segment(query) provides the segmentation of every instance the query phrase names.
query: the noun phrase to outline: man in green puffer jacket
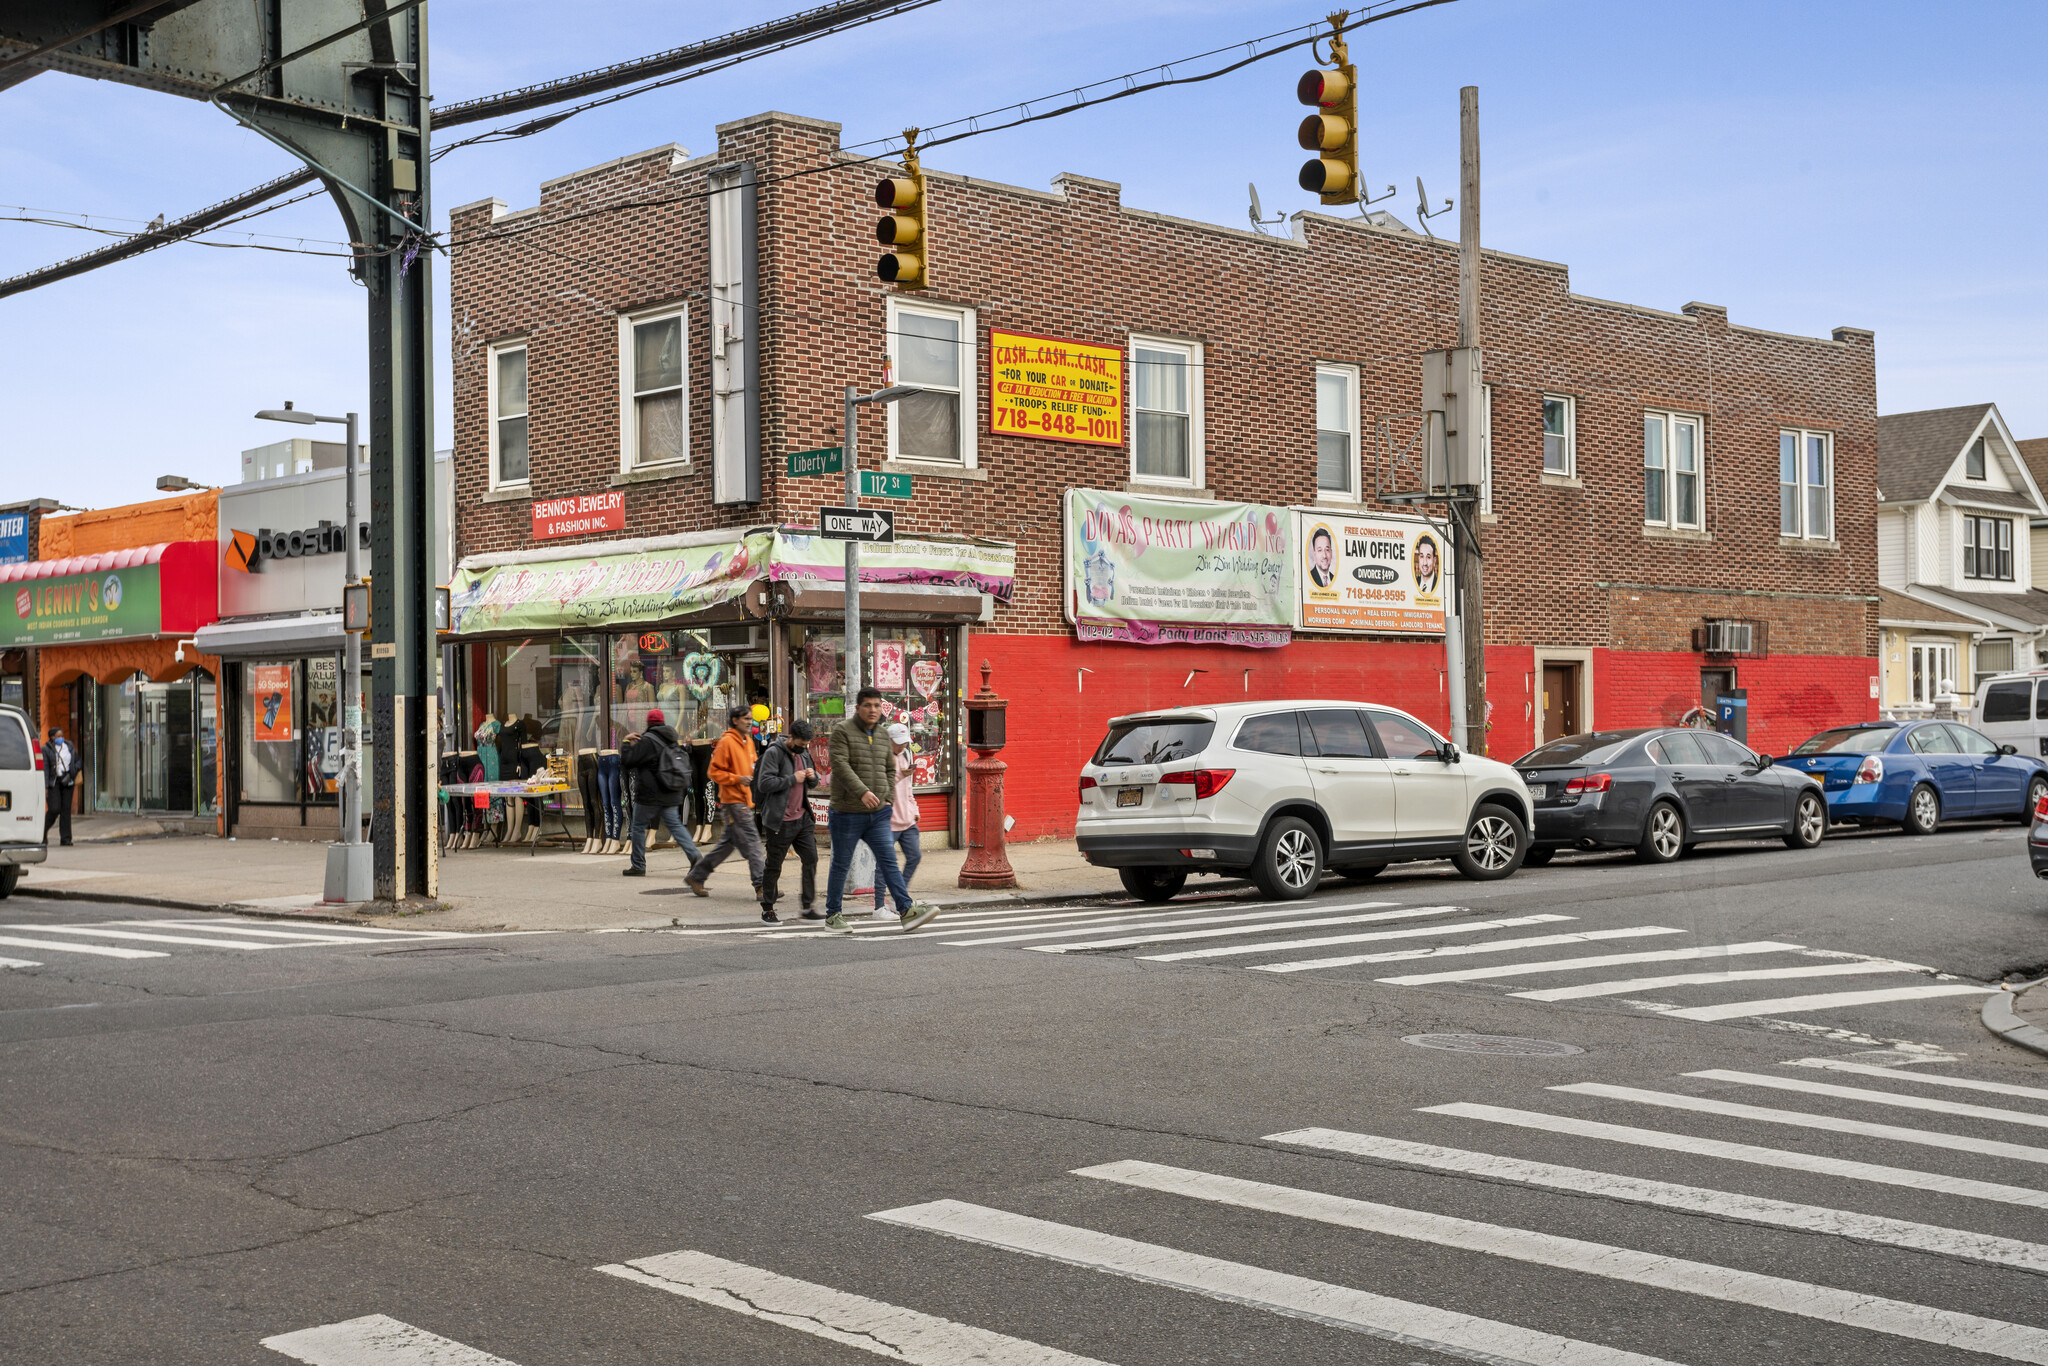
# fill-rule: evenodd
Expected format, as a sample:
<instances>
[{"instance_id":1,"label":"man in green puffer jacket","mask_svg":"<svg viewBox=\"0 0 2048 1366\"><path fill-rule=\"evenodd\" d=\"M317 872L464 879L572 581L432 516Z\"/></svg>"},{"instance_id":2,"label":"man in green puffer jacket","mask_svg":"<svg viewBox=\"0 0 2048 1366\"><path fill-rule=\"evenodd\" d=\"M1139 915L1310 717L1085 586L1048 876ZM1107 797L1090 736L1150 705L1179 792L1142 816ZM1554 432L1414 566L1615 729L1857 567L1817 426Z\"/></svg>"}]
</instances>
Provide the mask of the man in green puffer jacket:
<instances>
[{"instance_id":1,"label":"man in green puffer jacket","mask_svg":"<svg viewBox=\"0 0 2048 1366\"><path fill-rule=\"evenodd\" d=\"M849 934L853 930L842 911L843 893L856 845L865 843L875 856L877 880L888 889L904 931L913 930L937 916L937 907L912 903L895 856L890 820L895 777L893 747L882 724L887 704L879 690L869 687L858 692L854 714L832 729L829 744L831 774L828 825L833 855L827 882L827 927Z\"/></svg>"}]
</instances>

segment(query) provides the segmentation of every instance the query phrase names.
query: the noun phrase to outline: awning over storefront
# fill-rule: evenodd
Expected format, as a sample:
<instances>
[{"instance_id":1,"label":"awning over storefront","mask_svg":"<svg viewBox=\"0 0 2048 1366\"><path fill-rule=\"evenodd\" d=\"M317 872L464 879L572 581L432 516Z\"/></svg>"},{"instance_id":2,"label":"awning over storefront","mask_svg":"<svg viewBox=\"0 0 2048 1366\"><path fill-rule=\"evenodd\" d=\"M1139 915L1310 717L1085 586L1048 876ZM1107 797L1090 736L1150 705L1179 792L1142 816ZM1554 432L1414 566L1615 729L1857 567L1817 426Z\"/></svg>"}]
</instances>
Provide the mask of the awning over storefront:
<instances>
[{"instance_id":1,"label":"awning over storefront","mask_svg":"<svg viewBox=\"0 0 2048 1366\"><path fill-rule=\"evenodd\" d=\"M195 635L199 651L211 655L240 658L260 655L290 656L339 653L345 644L340 613L331 613L296 617L217 623L200 629Z\"/></svg>"},{"instance_id":2,"label":"awning over storefront","mask_svg":"<svg viewBox=\"0 0 2048 1366\"><path fill-rule=\"evenodd\" d=\"M577 556L541 560L522 553L495 564L480 556L463 562L451 586L453 629L460 636L505 632L577 631L669 621L733 602L757 581L839 589L844 583L843 545L804 529L757 528L738 533L733 540L699 544L656 544L622 548L616 543L594 543ZM945 590L951 612L961 608L952 598L983 594L1008 602L1014 587L1015 546L970 540L904 540L891 545L862 547L861 583Z\"/></svg>"},{"instance_id":3,"label":"awning over storefront","mask_svg":"<svg viewBox=\"0 0 2048 1366\"><path fill-rule=\"evenodd\" d=\"M218 565L215 544L210 541L178 541L82 556L0 565L0 599L12 609L0 608L0 646L53 646L109 640L189 635L217 617Z\"/></svg>"}]
</instances>

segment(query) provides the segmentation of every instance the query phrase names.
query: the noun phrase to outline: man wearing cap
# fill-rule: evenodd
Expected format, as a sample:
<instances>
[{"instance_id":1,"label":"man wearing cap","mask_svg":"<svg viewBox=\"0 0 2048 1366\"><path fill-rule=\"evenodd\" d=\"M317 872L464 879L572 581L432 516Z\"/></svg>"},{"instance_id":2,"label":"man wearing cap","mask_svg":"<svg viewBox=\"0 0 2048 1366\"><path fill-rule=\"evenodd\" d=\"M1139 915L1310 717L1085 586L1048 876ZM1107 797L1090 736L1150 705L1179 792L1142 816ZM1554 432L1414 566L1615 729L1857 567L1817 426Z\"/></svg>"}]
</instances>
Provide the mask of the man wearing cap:
<instances>
[{"instance_id":1,"label":"man wearing cap","mask_svg":"<svg viewBox=\"0 0 2048 1366\"><path fill-rule=\"evenodd\" d=\"M623 875L638 878L646 873L646 833L658 819L693 865L701 855L684 826L677 809L691 787L689 754L666 722L665 713L657 707L647 711L647 732L626 735L620 747L620 770L631 778L633 803L630 830L630 863Z\"/></svg>"},{"instance_id":2,"label":"man wearing cap","mask_svg":"<svg viewBox=\"0 0 2048 1366\"><path fill-rule=\"evenodd\" d=\"M921 861L918 809L913 789L910 747L912 736L908 726L900 721L890 723L886 731L891 745L895 777L892 793L890 831L900 855L900 869L904 886L908 888ZM885 888L878 877L871 920L886 921L895 918L885 908Z\"/></svg>"},{"instance_id":3,"label":"man wearing cap","mask_svg":"<svg viewBox=\"0 0 2048 1366\"><path fill-rule=\"evenodd\" d=\"M916 929L938 915L938 907L912 902L897 863L890 830L893 806L882 794L893 794L895 783L893 748L881 723L887 704L879 690L867 686L857 693L854 714L838 724L830 735L830 810L828 818L833 856L827 879L827 927L848 934L855 932L842 911L843 894L856 845L866 844L875 857L877 880L888 889L897 910L897 917L905 932Z\"/></svg>"},{"instance_id":4,"label":"man wearing cap","mask_svg":"<svg viewBox=\"0 0 2048 1366\"><path fill-rule=\"evenodd\" d=\"M815 908L817 856L814 821L807 799L820 780L808 754L814 733L806 720L793 720L778 744L773 737L764 737L767 743L755 776L756 816L765 845L765 865L761 889L762 921L773 924L780 922L773 906L780 899L779 876L788 852L795 849L801 865L801 903L803 919L822 920L825 914Z\"/></svg>"},{"instance_id":5,"label":"man wearing cap","mask_svg":"<svg viewBox=\"0 0 2048 1366\"><path fill-rule=\"evenodd\" d=\"M727 728L718 739L707 772L717 788L723 827L721 838L711 851L696 861L685 882L697 896L709 896L704 880L731 852L740 851L747 863L757 899L761 893L764 870L764 852L752 812L752 778L755 762L751 711L744 706L731 709Z\"/></svg>"}]
</instances>

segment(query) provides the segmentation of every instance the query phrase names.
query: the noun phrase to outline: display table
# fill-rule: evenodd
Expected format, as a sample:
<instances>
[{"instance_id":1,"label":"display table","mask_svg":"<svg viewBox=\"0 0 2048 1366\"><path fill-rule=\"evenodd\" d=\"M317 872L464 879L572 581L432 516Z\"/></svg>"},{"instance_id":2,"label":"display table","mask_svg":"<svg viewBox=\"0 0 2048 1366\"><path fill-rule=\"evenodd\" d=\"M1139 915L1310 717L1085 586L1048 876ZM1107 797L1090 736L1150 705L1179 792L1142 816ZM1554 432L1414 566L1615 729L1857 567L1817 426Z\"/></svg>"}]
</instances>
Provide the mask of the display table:
<instances>
[{"instance_id":1,"label":"display table","mask_svg":"<svg viewBox=\"0 0 2048 1366\"><path fill-rule=\"evenodd\" d=\"M529 856L535 853L545 835L544 820L551 807L557 816L563 837L573 843L576 838L568 827L566 804L560 800L550 803L544 798L561 796L571 791L568 782L556 782L535 786L516 780L502 780L493 782L442 784L439 788L443 800L453 797L480 797L504 800L536 800L541 815L534 825L541 835L529 844ZM446 822L442 820L441 825L445 841ZM442 853L451 852L444 846Z\"/></svg>"}]
</instances>

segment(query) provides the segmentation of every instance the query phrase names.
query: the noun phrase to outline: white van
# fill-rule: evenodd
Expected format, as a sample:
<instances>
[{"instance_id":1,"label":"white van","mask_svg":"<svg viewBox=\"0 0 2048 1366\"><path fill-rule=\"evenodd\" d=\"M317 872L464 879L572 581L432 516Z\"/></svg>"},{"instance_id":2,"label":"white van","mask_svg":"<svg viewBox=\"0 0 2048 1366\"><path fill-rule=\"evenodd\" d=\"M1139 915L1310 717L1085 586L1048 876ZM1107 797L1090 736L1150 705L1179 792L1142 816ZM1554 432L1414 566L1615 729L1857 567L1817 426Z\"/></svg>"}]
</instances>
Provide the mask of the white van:
<instances>
[{"instance_id":1,"label":"white van","mask_svg":"<svg viewBox=\"0 0 2048 1366\"><path fill-rule=\"evenodd\" d=\"M2003 675L1978 682L1970 717L1973 727L1998 744L2012 744L2021 755L2048 757L2048 669L2022 674Z\"/></svg>"},{"instance_id":2,"label":"white van","mask_svg":"<svg viewBox=\"0 0 2048 1366\"><path fill-rule=\"evenodd\" d=\"M0 900L11 894L19 881L22 865L44 862L47 856L44 777L41 760L26 713L17 708L0 704Z\"/></svg>"}]
</instances>

